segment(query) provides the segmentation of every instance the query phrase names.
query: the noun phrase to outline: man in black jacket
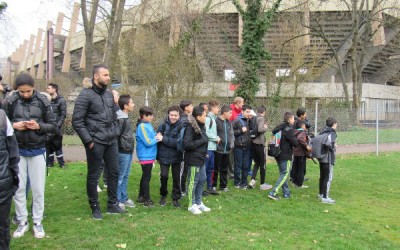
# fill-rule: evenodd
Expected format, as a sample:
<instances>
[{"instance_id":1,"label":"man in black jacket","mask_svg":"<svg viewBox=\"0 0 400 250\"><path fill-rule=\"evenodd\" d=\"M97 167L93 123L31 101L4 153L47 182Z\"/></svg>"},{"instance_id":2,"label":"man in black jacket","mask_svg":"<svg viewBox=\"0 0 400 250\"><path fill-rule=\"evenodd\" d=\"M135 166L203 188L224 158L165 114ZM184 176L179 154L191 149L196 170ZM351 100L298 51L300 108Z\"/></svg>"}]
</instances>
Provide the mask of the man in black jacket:
<instances>
[{"instance_id":1,"label":"man in black jacket","mask_svg":"<svg viewBox=\"0 0 400 250\"><path fill-rule=\"evenodd\" d=\"M118 157L118 148L117 135L119 130L117 116L114 107L114 101L112 93L106 89L110 80L109 69L104 65L95 65L93 71L92 87L83 89L75 102L72 120L73 127L79 136L85 147L86 152L88 169L87 180L87 193L92 211L93 219L101 220L102 216L98 201L97 182L99 167L103 159L105 163L105 169L108 173L108 187L107 192L108 196L107 213L113 214L125 212L118 206L117 199L117 190L119 170Z\"/></svg>"},{"instance_id":2,"label":"man in black jacket","mask_svg":"<svg viewBox=\"0 0 400 250\"><path fill-rule=\"evenodd\" d=\"M160 180L161 184L160 189L160 193L161 197L160 202L161 207L166 205L166 199L168 192L168 184L169 168L171 167L173 181L172 198L172 202L173 206L178 208L180 207L179 200L181 198L180 177L180 166L182 161L182 157L183 153L178 151L177 147L178 141L182 127L179 114L181 109L177 106L171 106L168 110L168 116L162 124L158 128L157 132L163 134L162 141L158 143L157 158L160 165Z\"/></svg>"},{"instance_id":3,"label":"man in black jacket","mask_svg":"<svg viewBox=\"0 0 400 250\"><path fill-rule=\"evenodd\" d=\"M297 146L298 142L294 134L294 130L292 127L294 123L294 114L290 112L286 112L284 115L284 122L279 125L272 130L272 133L275 134L281 131L280 147L281 153L275 158L278 165L280 175L275 185L271 191L268 196L270 199L277 200L279 199L278 193L280 188L282 188L283 196L285 198L290 198L291 196L289 188L287 181L291 166L291 162L293 158L292 152L293 148Z\"/></svg>"},{"instance_id":4,"label":"man in black jacket","mask_svg":"<svg viewBox=\"0 0 400 250\"><path fill-rule=\"evenodd\" d=\"M182 100L179 105L182 112L180 114L180 120L184 128L189 124L188 117L188 116L192 114L193 108L193 104L191 100ZM182 160L180 171L180 183L182 197L186 195L186 183L188 171L188 167Z\"/></svg>"},{"instance_id":5,"label":"man in black jacket","mask_svg":"<svg viewBox=\"0 0 400 250\"><path fill-rule=\"evenodd\" d=\"M15 81L16 92L6 98L3 107L13 126L18 144L20 157L19 168L19 187L14 197L17 219L20 222L17 229L13 234L14 238L22 237L29 228L26 192L27 181L29 177L32 193L33 203L32 210L32 214L34 235L37 239L45 237L45 233L41 223L43 218L44 206L44 198L46 171L45 150L47 135L55 132L56 125L48 99L42 94L36 91L34 87L34 79L28 74L20 74Z\"/></svg>"},{"instance_id":6,"label":"man in black jacket","mask_svg":"<svg viewBox=\"0 0 400 250\"><path fill-rule=\"evenodd\" d=\"M11 206L12 198L15 192L18 188L18 181L19 183L18 174L19 170L18 165L20 159L18 150L18 146L12 126L4 111L0 109L0 249L9 249L10 241L10 236L9 232L10 226L10 221L9 217Z\"/></svg>"},{"instance_id":7,"label":"man in black jacket","mask_svg":"<svg viewBox=\"0 0 400 250\"><path fill-rule=\"evenodd\" d=\"M53 113L57 126L56 132L50 136L46 146L47 160L47 167L53 167L54 157L55 155L60 167L63 168L65 164L63 156L62 143L63 138L62 133L62 127L64 123L66 117L67 111L67 105L65 100L63 96L59 95L58 91L59 89L58 85L54 83L50 83L45 91L51 96L51 104Z\"/></svg>"}]
</instances>

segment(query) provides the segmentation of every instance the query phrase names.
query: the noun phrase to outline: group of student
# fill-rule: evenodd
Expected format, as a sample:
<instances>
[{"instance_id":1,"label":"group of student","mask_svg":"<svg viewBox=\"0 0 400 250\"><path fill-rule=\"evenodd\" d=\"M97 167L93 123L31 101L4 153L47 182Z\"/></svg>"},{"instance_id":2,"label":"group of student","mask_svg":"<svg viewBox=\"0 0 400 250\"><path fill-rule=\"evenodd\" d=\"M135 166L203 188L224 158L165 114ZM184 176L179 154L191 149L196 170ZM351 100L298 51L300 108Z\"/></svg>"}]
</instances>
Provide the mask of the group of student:
<instances>
[{"instance_id":1,"label":"group of student","mask_svg":"<svg viewBox=\"0 0 400 250\"><path fill-rule=\"evenodd\" d=\"M202 197L206 195L217 195L221 192L228 192L228 178L233 177L234 187L239 189L256 188L258 170L260 174L260 190L270 190L268 195L269 199L278 200L281 188L284 198L291 198L288 181L293 158L293 168L291 179L295 186L305 188L304 181L306 159L310 154L311 148L305 109L298 109L296 123L294 114L290 112L284 114L283 123L272 129L273 135L281 131L280 146L280 154L275 157L279 170L279 177L274 187L266 182L266 134L268 127L264 117L267 110L263 106L256 108L257 113L240 97L236 97L232 105L221 106L216 99L196 106L189 100L182 100L178 106L173 105L167 109L166 118L155 131L152 125L153 117L153 109L146 106L139 108L139 118L135 127L132 123L130 117L134 110L134 100L128 95L114 95L106 89L110 81L109 71L106 65L95 65L92 78L76 99L72 119L72 125L85 147L88 168L86 188L93 219L99 220L103 218L99 202L97 189L100 167L104 164L104 171L107 176L107 214L124 214L126 207L134 207L135 203L128 197L128 181L132 162L132 158L136 142L136 153L142 168L142 174L137 202L146 207L154 206L150 193L150 181L154 164L157 160L160 166L160 206L167 205L169 168L171 169L173 182L171 196L173 207L181 208L180 197L188 195L188 211L194 215L212 211L203 202ZM15 199L18 227L13 236L17 238L22 237L29 229L26 195L27 179L35 180L31 185L33 196L33 230L36 238L43 238L45 235L42 223L44 207L44 190L46 171L46 137L50 134L59 133L60 129L52 112L50 102L34 89L34 80L27 74L22 74L16 78L14 101L9 98L3 102L3 107L11 122L1 120L0 124L6 140L1 141L0 149L1 167L0 175L8 181L1 181L0 201L7 200L0 207L6 222L0 225L0 231L9 232L9 215L12 195L16 192ZM320 161L319 197L323 203L332 204L336 202L328 196L335 162L336 132L337 121L331 116L326 122L326 127L320 134L328 134L323 143L328 153ZM9 245L9 237L1 238L0 244ZM255 165L251 171L252 160ZM7 154L3 148L9 149ZM17 149L18 153L10 152ZM5 164L7 171L3 171ZM65 166L61 160L60 165Z\"/></svg>"}]
</instances>

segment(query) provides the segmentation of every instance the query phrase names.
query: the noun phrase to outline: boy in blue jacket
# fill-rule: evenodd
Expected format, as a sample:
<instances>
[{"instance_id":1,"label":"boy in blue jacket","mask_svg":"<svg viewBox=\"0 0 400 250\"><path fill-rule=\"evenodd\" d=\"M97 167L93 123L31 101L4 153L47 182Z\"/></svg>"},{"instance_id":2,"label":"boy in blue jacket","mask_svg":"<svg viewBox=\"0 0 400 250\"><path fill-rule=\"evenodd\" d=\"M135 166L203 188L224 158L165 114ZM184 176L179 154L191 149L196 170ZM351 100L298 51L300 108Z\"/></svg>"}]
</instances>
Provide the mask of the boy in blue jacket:
<instances>
[{"instance_id":1,"label":"boy in blue jacket","mask_svg":"<svg viewBox=\"0 0 400 250\"><path fill-rule=\"evenodd\" d=\"M146 207L153 207L154 204L150 197L150 183L152 168L156 158L157 152L157 142L162 141L163 137L160 133L156 134L150 122L153 120L153 110L149 107L145 106L140 108L139 112L140 118L138 121L136 133L136 140L137 144L136 149L137 156L141 165L142 169L142 176L140 181L140 185L138 203L142 203Z\"/></svg>"}]
</instances>

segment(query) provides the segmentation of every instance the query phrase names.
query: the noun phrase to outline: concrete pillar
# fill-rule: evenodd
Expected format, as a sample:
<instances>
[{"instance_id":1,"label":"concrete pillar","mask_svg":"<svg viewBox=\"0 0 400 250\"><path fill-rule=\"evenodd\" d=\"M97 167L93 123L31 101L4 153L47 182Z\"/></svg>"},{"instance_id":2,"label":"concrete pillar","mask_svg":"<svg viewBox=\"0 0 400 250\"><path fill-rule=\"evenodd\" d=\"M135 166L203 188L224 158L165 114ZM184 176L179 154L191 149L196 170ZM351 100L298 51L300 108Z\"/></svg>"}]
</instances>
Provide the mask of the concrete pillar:
<instances>
[{"instance_id":1,"label":"concrete pillar","mask_svg":"<svg viewBox=\"0 0 400 250\"><path fill-rule=\"evenodd\" d=\"M61 72L69 72L70 70L71 60L70 45L72 37L76 32L79 17L80 11L80 4L76 2L74 4L69 31L65 42L64 49L64 55L62 67Z\"/></svg>"},{"instance_id":2,"label":"concrete pillar","mask_svg":"<svg viewBox=\"0 0 400 250\"><path fill-rule=\"evenodd\" d=\"M35 60L37 56L39 53L40 48L42 40L43 30L44 29L39 28L37 34L36 38L34 51L32 57L32 61L29 74L34 78L36 77L35 62Z\"/></svg>"},{"instance_id":3,"label":"concrete pillar","mask_svg":"<svg viewBox=\"0 0 400 250\"><path fill-rule=\"evenodd\" d=\"M40 55L39 61L39 65L36 78L39 79L44 79L44 75L45 67L44 61L46 60L47 52L47 29L48 31L51 27L52 29L53 23L50 21L47 22L46 30L44 38L44 41Z\"/></svg>"},{"instance_id":4,"label":"concrete pillar","mask_svg":"<svg viewBox=\"0 0 400 250\"><path fill-rule=\"evenodd\" d=\"M59 12L58 15L57 20L56 27L54 31L54 34L61 35L63 23L64 18L65 14L61 12Z\"/></svg>"},{"instance_id":5,"label":"concrete pillar","mask_svg":"<svg viewBox=\"0 0 400 250\"><path fill-rule=\"evenodd\" d=\"M32 34L31 34L27 50L24 58L22 62L22 68L20 68L20 71L26 71L29 65L28 61L31 57L32 52L35 39L35 36Z\"/></svg>"},{"instance_id":6,"label":"concrete pillar","mask_svg":"<svg viewBox=\"0 0 400 250\"><path fill-rule=\"evenodd\" d=\"M377 10L379 12L375 13L371 13L375 16L374 17L371 22L371 27L373 36L372 37L372 41L374 46L384 45L386 44L385 37L385 32L383 23L384 23L382 10L381 9L379 6Z\"/></svg>"}]
</instances>

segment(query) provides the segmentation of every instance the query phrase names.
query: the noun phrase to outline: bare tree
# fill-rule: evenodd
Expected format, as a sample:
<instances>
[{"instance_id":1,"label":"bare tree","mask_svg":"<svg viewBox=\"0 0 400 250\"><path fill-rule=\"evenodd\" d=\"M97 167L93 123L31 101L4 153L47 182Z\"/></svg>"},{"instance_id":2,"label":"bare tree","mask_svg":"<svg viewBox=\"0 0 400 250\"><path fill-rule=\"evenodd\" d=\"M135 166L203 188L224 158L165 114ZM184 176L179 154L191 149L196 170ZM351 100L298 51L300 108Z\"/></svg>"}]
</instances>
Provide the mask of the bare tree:
<instances>
[{"instance_id":1,"label":"bare tree","mask_svg":"<svg viewBox=\"0 0 400 250\"><path fill-rule=\"evenodd\" d=\"M86 0L81 0L81 9L82 13L83 23L85 34L85 44L84 48L85 58L85 75L90 77L93 66L93 62L92 61L95 48L93 41L96 18L97 13L99 5L99 0L93 0L91 4L91 8L89 12L88 10L88 6ZM90 16L88 18L88 12Z\"/></svg>"}]
</instances>

